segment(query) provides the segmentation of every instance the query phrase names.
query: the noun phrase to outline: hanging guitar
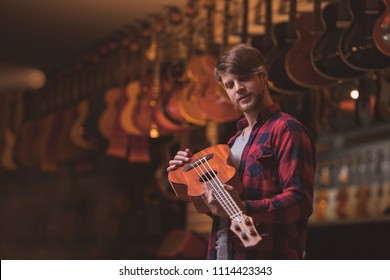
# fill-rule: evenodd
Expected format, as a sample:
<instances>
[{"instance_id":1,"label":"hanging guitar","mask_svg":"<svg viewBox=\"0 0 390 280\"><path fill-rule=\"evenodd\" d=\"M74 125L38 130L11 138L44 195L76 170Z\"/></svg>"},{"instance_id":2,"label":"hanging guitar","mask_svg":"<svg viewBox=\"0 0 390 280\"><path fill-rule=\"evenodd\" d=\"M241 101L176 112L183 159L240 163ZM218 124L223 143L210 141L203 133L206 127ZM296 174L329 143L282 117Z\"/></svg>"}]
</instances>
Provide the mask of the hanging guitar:
<instances>
[{"instance_id":1,"label":"hanging guitar","mask_svg":"<svg viewBox=\"0 0 390 280\"><path fill-rule=\"evenodd\" d=\"M350 11L348 8L348 0L340 0L340 2L332 2L326 5L326 6L322 11L322 18L325 23L325 30L316 42L312 49L311 58L315 70L321 75L329 79L341 80L352 79L362 76L366 72L355 70L357 69L352 68L342 60L338 47L340 39L343 33L351 24L351 16Z\"/></svg>"},{"instance_id":2,"label":"hanging guitar","mask_svg":"<svg viewBox=\"0 0 390 280\"><path fill-rule=\"evenodd\" d=\"M272 0L266 0L266 4L265 9L266 10L265 17L265 30L264 34L253 36L251 39L251 45L261 51L263 55L267 55L267 54L274 46L273 40L272 37ZM261 12L259 11L258 11L257 15Z\"/></svg>"},{"instance_id":3,"label":"hanging guitar","mask_svg":"<svg viewBox=\"0 0 390 280\"><path fill-rule=\"evenodd\" d=\"M269 68L270 69L268 82L271 89L282 94L293 94L306 91L304 87L299 86L292 81L288 76L285 65L287 54L297 39L296 24L296 0L291 0L289 14L289 22L282 22L273 25L273 34L276 39L275 47L272 48L265 57L265 61Z\"/></svg>"},{"instance_id":4,"label":"hanging guitar","mask_svg":"<svg viewBox=\"0 0 390 280\"><path fill-rule=\"evenodd\" d=\"M389 38L390 30L390 0L385 0L386 8L386 9L382 14L376 21L374 27L373 35L376 46L382 53L388 56L390 56L390 42Z\"/></svg>"},{"instance_id":5,"label":"hanging guitar","mask_svg":"<svg viewBox=\"0 0 390 280\"><path fill-rule=\"evenodd\" d=\"M349 1L349 6L353 15L353 19L350 26L345 30L340 39L339 44L339 51L344 62L352 68L362 71L375 71L386 68L390 66L390 57L380 52L374 42L373 35L373 31L376 21L383 12L385 7L382 1L378 0L356 0L352 1Z\"/></svg>"},{"instance_id":6,"label":"hanging guitar","mask_svg":"<svg viewBox=\"0 0 390 280\"><path fill-rule=\"evenodd\" d=\"M336 80L327 79L318 74L313 67L310 54L315 43L323 31L320 15L321 11L321 0L314 0L314 8L313 12L301 12L297 20L298 38L287 54L285 63L288 76L293 81L300 86L314 89L318 89L336 85Z\"/></svg>"},{"instance_id":7,"label":"hanging guitar","mask_svg":"<svg viewBox=\"0 0 390 280\"><path fill-rule=\"evenodd\" d=\"M262 239L254 226L252 218L245 215L224 187L225 183L233 186L240 193L243 188L242 184L235 169L232 165L231 160L230 148L226 145L216 145L205 149L193 155L194 160L183 167L169 173L168 179L178 198L185 201L192 201L195 207L199 213L205 213L210 210L202 197L204 184L210 187L215 197L231 220L231 224L230 228L240 239L245 247L253 247Z\"/></svg>"}]
</instances>

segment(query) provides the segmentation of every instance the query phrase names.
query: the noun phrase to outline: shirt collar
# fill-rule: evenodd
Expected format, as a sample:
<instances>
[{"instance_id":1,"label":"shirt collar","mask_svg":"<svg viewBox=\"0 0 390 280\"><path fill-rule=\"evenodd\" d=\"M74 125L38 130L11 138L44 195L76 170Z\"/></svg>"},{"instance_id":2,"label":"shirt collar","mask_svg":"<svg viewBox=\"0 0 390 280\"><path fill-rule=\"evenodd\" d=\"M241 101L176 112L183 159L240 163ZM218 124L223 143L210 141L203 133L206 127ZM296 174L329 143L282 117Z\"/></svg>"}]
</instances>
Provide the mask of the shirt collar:
<instances>
[{"instance_id":1,"label":"shirt collar","mask_svg":"<svg viewBox=\"0 0 390 280\"><path fill-rule=\"evenodd\" d=\"M272 104L263 110L258 113L257 118L257 123L259 124L263 124L276 113L281 111L279 104L278 103L274 103ZM241 130L247 126L248 126L248 120L247 122L246 118L242 118L237 124L237 129L240 130Z\"/></svg>"}]
</instances>

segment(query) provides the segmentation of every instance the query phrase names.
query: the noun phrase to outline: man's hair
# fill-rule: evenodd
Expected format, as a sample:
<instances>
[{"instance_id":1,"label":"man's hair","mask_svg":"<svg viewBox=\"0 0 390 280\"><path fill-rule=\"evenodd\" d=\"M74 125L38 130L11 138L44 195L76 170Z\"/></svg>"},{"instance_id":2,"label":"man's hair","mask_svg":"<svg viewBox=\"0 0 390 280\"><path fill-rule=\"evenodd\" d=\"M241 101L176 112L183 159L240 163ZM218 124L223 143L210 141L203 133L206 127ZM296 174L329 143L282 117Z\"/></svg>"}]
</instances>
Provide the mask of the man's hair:
<instances>
[{"instance_id":1,"label":"man's hair","mask_svg":"<svg viewBox=\"0 0 390 280\"><path fill-rule=\"evenodd\" d=\"M237 75L249 75L257 72L260 66L264 66L266 70L266 68L263 54L258 50L249 44L239 44L234 46L228 50L217 60L216 65L214 69L214 77L216 81L221 82L221 73L227 73Z\"/></svg>"}]
</instances>

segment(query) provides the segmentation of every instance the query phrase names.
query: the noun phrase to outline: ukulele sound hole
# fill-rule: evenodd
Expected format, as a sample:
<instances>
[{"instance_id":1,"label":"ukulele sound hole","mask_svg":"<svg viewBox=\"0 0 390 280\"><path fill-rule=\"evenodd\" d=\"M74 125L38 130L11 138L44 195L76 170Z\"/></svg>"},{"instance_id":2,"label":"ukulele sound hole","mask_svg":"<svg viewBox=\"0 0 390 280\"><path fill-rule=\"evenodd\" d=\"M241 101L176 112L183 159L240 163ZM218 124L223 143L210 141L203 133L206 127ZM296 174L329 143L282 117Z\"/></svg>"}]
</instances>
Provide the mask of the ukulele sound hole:
<instances>
[{"instance_id":1,"label":"ukulele sound hole","mask_svg":"<svg viewBox=\"0 0 390 280\"><path fill-rule=\"evenodd\" d=\"M216 171L211 171L204 173L199 179L200 182L202 183L212 180L213 178L217 176L218 172Z\"/></svg>"}]
</instances>

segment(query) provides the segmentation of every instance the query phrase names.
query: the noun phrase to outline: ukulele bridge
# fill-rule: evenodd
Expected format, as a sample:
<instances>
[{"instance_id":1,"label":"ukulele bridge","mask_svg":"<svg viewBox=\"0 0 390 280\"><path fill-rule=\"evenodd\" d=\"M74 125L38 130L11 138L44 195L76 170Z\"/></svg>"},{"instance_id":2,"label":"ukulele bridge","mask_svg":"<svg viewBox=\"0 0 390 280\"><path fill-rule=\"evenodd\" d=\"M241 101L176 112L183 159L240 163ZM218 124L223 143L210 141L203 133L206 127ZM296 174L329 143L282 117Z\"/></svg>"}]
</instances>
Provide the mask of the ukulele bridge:
<instances>
[{"instance_id":1,"label":"ukulele bridge","mask_svg":"<svg viewBox=\"0 0 390 280\"><path fill-rule=\"evenodd\" d=\"M200 165L201 163L205 162L214 157L214 155L215 154L211 153L196 160L191 162L186 166L183 169L183 171L187 172L195 167Z\"/></svg>"}]
</instances>

